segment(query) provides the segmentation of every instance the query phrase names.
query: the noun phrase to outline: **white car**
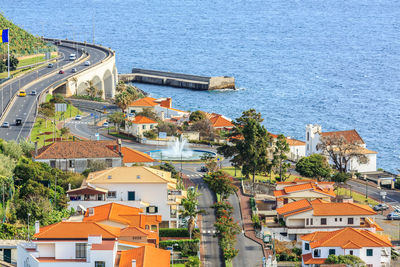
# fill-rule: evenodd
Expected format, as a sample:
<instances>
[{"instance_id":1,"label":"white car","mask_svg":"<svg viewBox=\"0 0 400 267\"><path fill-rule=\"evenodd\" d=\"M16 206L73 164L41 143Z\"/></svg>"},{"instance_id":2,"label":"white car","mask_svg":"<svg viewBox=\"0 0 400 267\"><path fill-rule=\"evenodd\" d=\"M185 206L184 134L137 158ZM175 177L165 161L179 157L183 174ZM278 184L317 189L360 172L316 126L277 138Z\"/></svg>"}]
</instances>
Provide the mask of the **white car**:
<instances>
[{"instance_id":1,"label":"white car","mask_svg":"<svg viewBox=\"0 0 400 267\"><path fill-rule=\"evenodd\" d=\"M37 91L36 90L32 90L31 93L31 95L37 95Z\"/></svg>"},{"instance_id":2,"label":"white car","mask_svg":"<svg viewBox=\"0 0 400 267\"><path fill-rule=\"evenodd\" d=\"M76 115L75 120L81 120L82 119L81 115Z\"/></svg>"},{"instance_id":3,"label":"white car","mask_svg":"<svg viewBox=\"0 0 400 267\"><path fill-rule=\"evenodd\" d=\"M3 128L9 128L10 126L9 122L4 122L2 125Z\"/></svg>"},{"instance_id":4,"label":"white car","mask_svg":"<svg viewBox=\"0 0 400 267\"><path fill-rule=\"evenodd\" d=\"M109 125L109 123L108 122L104 122L103 125L103 127L108 127Z\"/></svg>"},{"instance_id":5,"label":"white car","mask_svg":"<svg viewBox=\"0 0 400 267\"><path fill-rule=\"evenodd\" d=\"M86 66L90 66L90 61L85 61L84 65Z\"/></svg>"}]
</instances>

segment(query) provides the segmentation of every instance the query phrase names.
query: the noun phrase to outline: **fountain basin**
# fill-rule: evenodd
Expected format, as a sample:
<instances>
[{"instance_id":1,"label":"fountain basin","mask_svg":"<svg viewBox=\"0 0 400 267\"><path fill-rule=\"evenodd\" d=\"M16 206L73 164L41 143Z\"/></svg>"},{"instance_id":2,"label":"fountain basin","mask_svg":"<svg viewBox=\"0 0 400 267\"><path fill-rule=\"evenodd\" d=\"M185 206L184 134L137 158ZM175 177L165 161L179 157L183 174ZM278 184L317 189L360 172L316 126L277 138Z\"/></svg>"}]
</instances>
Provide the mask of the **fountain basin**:
<instances>
[{"instance_id":1,"label":"fountain basin","mask_svg":"<svg viewBox=\"0 0 400 267\"><path fill-rule=\"evenodd\" d=\"M207 154L213 157L217 157L217 154L213 152L204 150L183 150L181 154L176 155L171 155L169 154L167 149L161 149L159 150L154 150L146 152L148 154L153 158L157 160L170 161L168 160L175 161L196 161L201 160L201 157L205 154Z\"/></svg>"}]
</instances>

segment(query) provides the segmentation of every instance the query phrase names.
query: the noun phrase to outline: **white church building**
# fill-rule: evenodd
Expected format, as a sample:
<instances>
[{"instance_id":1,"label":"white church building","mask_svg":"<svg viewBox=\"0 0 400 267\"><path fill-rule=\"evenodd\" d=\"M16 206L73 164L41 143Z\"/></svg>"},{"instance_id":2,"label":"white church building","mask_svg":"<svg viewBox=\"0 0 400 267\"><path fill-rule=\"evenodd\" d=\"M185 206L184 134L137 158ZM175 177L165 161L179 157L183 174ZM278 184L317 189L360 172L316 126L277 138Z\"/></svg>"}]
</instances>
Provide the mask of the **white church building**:
<instances>
[{"instance_id":1,"label":"white church building","mask_svg":"<svg viewBox=\"0 0 400 267\"><path fill-rule=\"evenodd\" d=\"M356 130L339 131L327 132L322 132L322 127L319 125L308 124L306 127L306 156L313 154L323 153L318 149L318 145L321 141L320 140L322 136L343 137L348 143L356 143L360 145L360 150L368 159L368 161L364 163L360 162L355 158L350 159L347 167L348 171L361 172L359 173L368 172L372 172L376 171L376 162L377 152L367 149L365 143L361 137ZM330 159L330 164L334 164L333 163Z\"/></svg>"}]
</instances>

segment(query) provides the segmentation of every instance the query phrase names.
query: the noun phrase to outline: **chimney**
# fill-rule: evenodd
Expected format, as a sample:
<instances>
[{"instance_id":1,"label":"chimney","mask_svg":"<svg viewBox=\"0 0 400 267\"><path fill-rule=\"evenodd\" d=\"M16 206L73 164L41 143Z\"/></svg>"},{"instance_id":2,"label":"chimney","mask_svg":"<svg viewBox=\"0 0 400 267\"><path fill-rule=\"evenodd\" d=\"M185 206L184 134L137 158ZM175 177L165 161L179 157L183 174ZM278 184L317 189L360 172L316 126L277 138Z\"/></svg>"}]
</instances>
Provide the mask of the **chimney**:
<instances>
[{"instance_id":1,"label":"chimney","mask_svg":"<svg viewBox=\"0 0 400 267\"><path fill-rule=\"evenodd\" d=\"M38 143L36 140L35 145L35 158L37 156L38 152Z\"/></svg>"},{"instance_id":2,"label":"chimney","mask_svg":"<svg viewBox=\"0 0 400 267\"><path fill-rule=\"evenodd\" d=\"M40 224L39 220L36 220L35 223L35 234L39 233L40 231Z\"/></svg>"},{"instance_id":3,"label":"chimney","mask_svg":"<svg viewBox=\"0 0 400 267\"><path fill-rule=\"evenodd\" d=\"M72 190L71 189L71 184L69 182L68 187L68 191Z\"/></svg>"},{"instance_id":4,"label":"chimney","mask_svg":"<svg viewBox=\"0 0 400 267\"><path fill-rule=\"evenodd\" d=\"M120 138L118 138L117 143L118 143L119 151L120 153L121 151L122 142Z\"/></svg>"},{"instance_id":5,"label":"chimney","mask_svg":"<svg viewBox=\"0 0 400 267\"><path fill-rule=\"evenodd\" d=\"M165 119L165 115L164 111L161 111L161 120L164 121Z\"/></svg>"},{"instance_id":6,"label":"chimney","mask_svg":"<svg viewBox=\"0 0 400 267\"><path fill-rule=\"evenodd\" d=\"M136 260L134 259L132 259L132 267L136 267L137 265L136 264Z\"/></svg>"}]
</instances>

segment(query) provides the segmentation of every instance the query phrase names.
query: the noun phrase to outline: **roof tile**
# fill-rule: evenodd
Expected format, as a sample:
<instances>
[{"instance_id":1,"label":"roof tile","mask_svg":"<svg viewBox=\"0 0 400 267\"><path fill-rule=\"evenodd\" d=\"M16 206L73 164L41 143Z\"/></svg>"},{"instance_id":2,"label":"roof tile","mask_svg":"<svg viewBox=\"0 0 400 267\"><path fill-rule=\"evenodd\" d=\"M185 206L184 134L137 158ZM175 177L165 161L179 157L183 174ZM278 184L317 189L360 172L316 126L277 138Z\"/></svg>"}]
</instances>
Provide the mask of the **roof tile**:
<instances>
[{"instance_id":1,"label":"roof tile","mask_svg":"<svg viewBox=\"0 0 400 267\"><path fill-rule=\"evenodd\" d=\"M155 161L151 156L147 154L133 149L128 147L123 147L122 146L121 151L123 155L123 163L138 163L153 162Z\"/></svg>"}]
</instances>

